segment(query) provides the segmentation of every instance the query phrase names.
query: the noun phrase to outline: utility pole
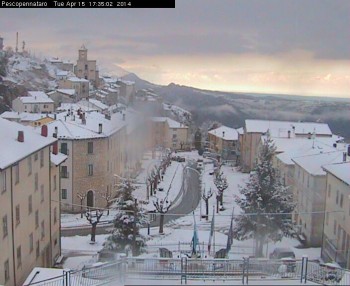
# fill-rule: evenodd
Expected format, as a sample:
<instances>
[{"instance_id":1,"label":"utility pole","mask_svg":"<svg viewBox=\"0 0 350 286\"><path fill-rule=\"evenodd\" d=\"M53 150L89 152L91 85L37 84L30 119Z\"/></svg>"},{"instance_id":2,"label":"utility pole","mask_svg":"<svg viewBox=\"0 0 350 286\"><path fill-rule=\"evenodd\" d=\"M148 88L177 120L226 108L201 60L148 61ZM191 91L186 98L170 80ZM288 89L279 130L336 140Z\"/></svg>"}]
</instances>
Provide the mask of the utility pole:
<instances>
[{"instance_id":1,"label":"utility pole","mask_svg":"<svg viewBox=\"0 0 350 286\"><path fill-rule=\"evenodd\" d=\"M132 253L134 257L136 254L136 229L137 223L136 225L137 209L137 199L135 199L134 202L135 203L134 208L134 215L133 228L133 232L132 249Z\"/></svg>"}]
</instances>

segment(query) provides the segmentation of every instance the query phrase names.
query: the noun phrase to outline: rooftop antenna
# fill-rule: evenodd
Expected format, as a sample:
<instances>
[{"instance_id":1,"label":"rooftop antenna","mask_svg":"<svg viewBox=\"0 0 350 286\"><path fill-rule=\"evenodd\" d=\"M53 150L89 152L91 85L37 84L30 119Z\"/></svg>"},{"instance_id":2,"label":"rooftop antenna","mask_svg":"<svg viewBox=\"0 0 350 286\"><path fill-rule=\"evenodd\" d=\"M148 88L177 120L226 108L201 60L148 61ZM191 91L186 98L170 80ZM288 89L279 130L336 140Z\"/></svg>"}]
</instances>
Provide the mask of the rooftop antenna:
<instances>
[{"instance_id":1,"label":"rooftop antenna","mask_svg":"<svg viewBox=\"0 0 350 286\"><path fill-rule=\"evenodd\" d=\"M18 32L16 32L16 49L15 50L17 54L18 52Z\"/></svg>"}]
</instances>

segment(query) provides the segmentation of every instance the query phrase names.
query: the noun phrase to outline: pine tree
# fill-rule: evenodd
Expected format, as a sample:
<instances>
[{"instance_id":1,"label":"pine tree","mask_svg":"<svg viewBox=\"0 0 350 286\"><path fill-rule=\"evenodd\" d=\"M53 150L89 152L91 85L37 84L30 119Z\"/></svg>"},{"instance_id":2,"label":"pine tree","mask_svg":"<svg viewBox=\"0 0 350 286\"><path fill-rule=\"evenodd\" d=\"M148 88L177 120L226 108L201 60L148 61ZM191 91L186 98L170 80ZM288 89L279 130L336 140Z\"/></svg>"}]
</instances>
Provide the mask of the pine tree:
<instances>
[{"instance_id":1,"label":"pine tree","mask_svg":"<svg viewBox=\"0 0 350 286\"><path fill-rule=\"evenodd\" d=\"M131 179L124 179L118 186L118 193L117 214L114 219L114 228L111 235L107 238L104 246L106 249L118 251L125 251L128 249L132 249L134 256L139 255L142 251L145 245L145 239L139 232L141 225L147 221L146 216L138 206L137 201L133 196L133 192L136 188L132 183Z\"/></svg>"},{"instance_id":2,"label":"pine tree","mask_svg":"<svg viewBox=\"0 0 350 286\"><path fill-rule=\"evenodd\" d=\"M241 197L236 197L235 201L240 206L243 211L242 215L235 217L236 224L233 233L235 238L239 240L245 240L251 238L255 238L256 257L262 257L263 245L268 238L274 242L281 240L283 236L288 236L293 233L293 226L291 213L295 206L292 200L292 194L288 191L288 187L283 185L277 170L273 167L272 162L273 155L276 149L268 132L266 138L259 151L258 158L258 162L250 174L249 180L245 186L240 188Z\"/></svg>"}]
</instances>

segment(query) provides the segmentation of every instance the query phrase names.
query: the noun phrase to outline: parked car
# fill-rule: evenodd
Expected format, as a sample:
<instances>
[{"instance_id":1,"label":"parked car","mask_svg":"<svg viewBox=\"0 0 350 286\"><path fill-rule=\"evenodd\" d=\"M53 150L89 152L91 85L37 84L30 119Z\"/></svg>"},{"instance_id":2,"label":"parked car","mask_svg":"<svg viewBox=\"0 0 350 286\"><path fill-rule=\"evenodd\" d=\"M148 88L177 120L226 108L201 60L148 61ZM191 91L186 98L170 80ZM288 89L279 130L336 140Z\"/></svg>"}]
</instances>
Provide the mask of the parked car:
<instances>
[{"instance_id":1,"label":"parked car","mask_svg":"<svg viewBox=\"0 0 350 286\"><path fill-rule=\"evenodd\" d=\"M272 259L292 258L295 259L295 255L294 251L290 248L275 248L273 252L271 254L270 252L269 258Z\"/></svg>"},{"instance_id":2,"label":"parked car","mask_svg":"<svg viewBox=\"0 0 350 286\"><path fill-rule=\"evenodd\" d=\"M270 254L269 258L272 259L278 259L282 262L278 270L281 274L295 272L296 268L295 254L293 250L290 248L275 248L273 252L271 253Z\"/></svg>"}]
</instances>

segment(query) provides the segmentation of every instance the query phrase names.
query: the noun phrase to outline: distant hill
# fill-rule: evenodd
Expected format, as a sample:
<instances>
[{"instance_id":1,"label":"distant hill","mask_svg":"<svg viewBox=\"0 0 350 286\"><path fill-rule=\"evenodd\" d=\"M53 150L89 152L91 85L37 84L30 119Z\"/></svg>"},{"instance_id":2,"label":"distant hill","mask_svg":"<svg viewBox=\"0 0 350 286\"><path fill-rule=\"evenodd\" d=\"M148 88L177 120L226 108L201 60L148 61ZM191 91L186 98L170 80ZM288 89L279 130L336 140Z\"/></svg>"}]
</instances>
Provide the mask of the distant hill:
<instances>
[{"instance_id":1,"label":"distant hill","mask_svg":"<svg viewBox=\"0 0 350 286\"><path fill-rule=\"evenodd\" d=\"M349 114L350 106L350 100L314 97L287 95L245 93L239 93L204 90L172 83L165 86L157 85L142 79L132 72L121 77L125 80L134 81L137 89L151 89L156 93L164 97L165 102L179 106L191 112L193 121L199 126L208 122L220 122L225 125L236 128L243 126L245 119L285 120L300 121L315 121L328 123L333 133L343 136L350 142L350 118ZM27 55L15 54L7 58L6 76L0 76L0 111L9 110L13 99L24 94L26 90L40 90L47 91L55 87L55 67L49 63ZM123 73L128 72L123 69Z\"/></svg>"}]
</instances>

